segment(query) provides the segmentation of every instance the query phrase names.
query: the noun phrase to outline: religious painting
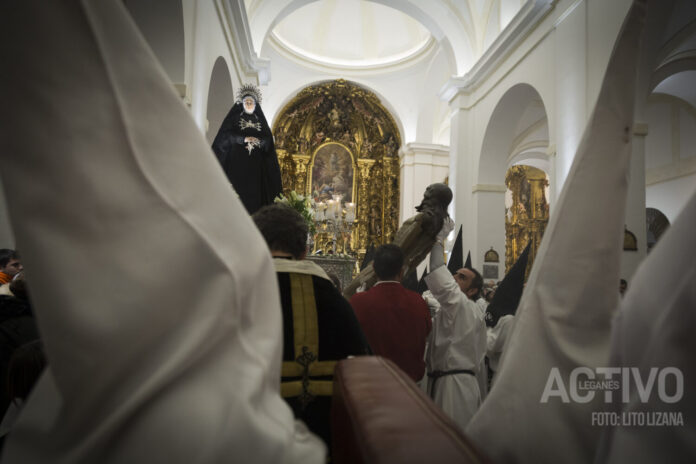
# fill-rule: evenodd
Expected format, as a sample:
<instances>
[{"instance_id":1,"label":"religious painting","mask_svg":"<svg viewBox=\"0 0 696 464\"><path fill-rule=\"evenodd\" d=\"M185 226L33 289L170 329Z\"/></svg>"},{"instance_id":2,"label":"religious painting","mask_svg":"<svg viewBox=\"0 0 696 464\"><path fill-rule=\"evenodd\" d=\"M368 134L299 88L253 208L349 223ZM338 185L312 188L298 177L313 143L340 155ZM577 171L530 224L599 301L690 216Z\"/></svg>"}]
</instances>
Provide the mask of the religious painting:
<instances>
[{"instance_id":1,"label":"religious painting","mask_svg":"<svg viewBox=\"0 0 696 464\"><path fill-rule=\"evenodd\" d=\"M484 264L483 267L483 276L482 274L483 279L491 279L496 280L499 278L498 265L486 264Z\"/></svg>"},{"instance_id":2,"label":"religious painting","mask_svg":"<svg viewBox=\"0 0 696 464\"><path fill-rule=\"evenodd\" d=\"M353 186L354 174L353 157L347 147L339 143L332 142L321 145L316 151L312 162L310 183L313 197L315 202L330 200L334 195L342 195L342 201L346 203L353 201Z\"/></svg>"}]
</instances>

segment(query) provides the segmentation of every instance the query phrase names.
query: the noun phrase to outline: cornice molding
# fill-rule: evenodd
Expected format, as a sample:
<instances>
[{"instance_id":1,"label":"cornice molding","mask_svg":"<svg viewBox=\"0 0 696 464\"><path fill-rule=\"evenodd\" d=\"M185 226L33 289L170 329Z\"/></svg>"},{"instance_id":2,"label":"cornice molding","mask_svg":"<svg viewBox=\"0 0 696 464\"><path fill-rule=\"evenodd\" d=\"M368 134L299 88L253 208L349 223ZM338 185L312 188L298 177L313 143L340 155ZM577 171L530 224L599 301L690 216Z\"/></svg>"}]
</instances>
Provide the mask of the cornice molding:
<instances>
[{"instance_id":1,"label":"cornice molding","mask_svg":"<svg viewBox=\"0 0 696 464\"><path fill-rule=\"evenodd\" d=\"M479 83L485 81L512 52L526 39L528 35L546 16L559 0L527 0L520 10L473 66L471 70L462 76L455 76L448 80L438 94L441 99L449 103L460 94L470 94L478 87Z\"/></svg>"},{"instance_id":2,"label":"cornice molding","mask_svg":"<svg viewBox=\"0 0 696 464\"><path fill-rule=\"evenodd\" d=\"M398 154L401 166L426 165L442 167L449 167L449 155L450 151L448 146L436 144L410 143L404 146L399 150Z\"/></svg>"},{"instance_id":3,"label":"cornice molding","mask_svg":"<svg viewBox=\"0 0 696 464\"><path fill-rule=\"evenodd\" d=\"M431 144L412 142L403 146L399 151L399 156L405 156L415 154L425 154L438 157L449 157L450 150L449 146L437 144Z\"/></svg>"},{"instance_id":4,"label":"cornice molding","mask_svg":"<svg viewBox=\"0 0 696 464\"><path fill-rule=\"evenodd\" d=\"M239 60L239 64L243 73L253 75L257 78L260 85L266 85L270 80L270 60L265 59L258 57L253 47L253 43L244 3L244 0L216 0L216 9L221 18L225 34L229 38L228 43L234 54Z\"/></svg>"},{"instance_id":5,"label":"cornice molding","mask_svg":"<svg viewBox=\"0 0 696 464\"><path fill-rule=\"evenodd\" d=\"M649 186L691 175L696 174L696 158L688 158L686 159L680 159L678 163L676 163L646 170L645 177L646 186Z\"/></svg>"},{"instance_id":6,"label":"cornice molding","mask_svg":"<svg viewBox=\"0 0 696 464\"><path fill-rule=\"evenodd\" d=\"M472 187L472 193L483 192L504 193L507 189L506 185L490 184L477 184Z\"/></svg>"}]
</instances>

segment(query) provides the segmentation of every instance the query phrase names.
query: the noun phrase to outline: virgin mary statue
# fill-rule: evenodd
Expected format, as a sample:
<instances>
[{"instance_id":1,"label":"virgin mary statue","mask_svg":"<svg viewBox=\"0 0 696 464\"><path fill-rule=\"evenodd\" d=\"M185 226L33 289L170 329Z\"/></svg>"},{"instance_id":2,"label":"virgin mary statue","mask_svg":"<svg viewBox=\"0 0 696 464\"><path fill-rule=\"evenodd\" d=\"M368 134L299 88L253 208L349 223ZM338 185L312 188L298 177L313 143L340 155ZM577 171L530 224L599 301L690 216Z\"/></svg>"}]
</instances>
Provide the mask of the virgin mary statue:
<instances>
[{"instance_id":1,"label":"virgin mary statue","mask_svg":"<svg viewBox=\"0 0 696 464\"><path fill-rule=\"evenodd\" d=\"M213 142L212 148L228 179L239 196L248 213L252 214L263 206L272 203L275 197L282 192L281 174L271 130L261 109L261 97L259 89L254 85L246 84L239 89L236 101L224 120Z\"/></svg>"}]
</instances>

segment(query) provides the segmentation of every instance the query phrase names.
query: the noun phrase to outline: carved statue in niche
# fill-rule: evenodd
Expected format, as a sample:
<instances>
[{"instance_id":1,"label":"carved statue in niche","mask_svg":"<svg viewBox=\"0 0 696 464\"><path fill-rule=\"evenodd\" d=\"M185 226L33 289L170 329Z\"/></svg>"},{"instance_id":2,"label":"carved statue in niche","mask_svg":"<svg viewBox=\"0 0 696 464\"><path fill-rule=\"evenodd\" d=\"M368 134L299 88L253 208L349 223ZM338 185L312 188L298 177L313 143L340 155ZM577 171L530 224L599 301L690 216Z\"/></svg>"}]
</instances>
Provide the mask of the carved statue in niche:
<instances>
[{"instance_id":1,"label":"carved statue in niche","mask_svg":"<svg viewBox=\"0 0 696 464\"><path fill-rule=\"evenodd\" d=\"M294 190L309 195L338 188L351 191L351 199L356 205L356 222L353 227L350 246L354 257L360 258L369 242L378 245L392 240L398 227L399 179L398 150L401 144L401 138L393 118L373 93L353 83L340 79L314 85L303 89L278 113L273 130L278 140L278 146L284 149L290 158L281 167L285 179L294 178ZM330 144L343 145L352 156L352 179L343 173L331 177L331 181L317 185L313 170L312 159L320 148Z\"/></svg>"},{"instance_id":2,"label":"carved statue in niche","mask_svg":"<svg viewBox=\"0 0 696 464\"><path fill-rule=\"evenodd\" d=\"M340 141L345 144L347 144L351 143L351 135L348 129L347 128L341 136Z\"/></svg>"},{"instance_id":3,"label":"carved statue in niche","mask_svg":"<svg viewBox=\"0 0 696 464\"><path fill-rule=\"evenodd\" d=\"M340 120L340 116L337 109L335 103L328 115L330 122L330 124L331 128L335 129L340 128L341 124Z\"/></svg>"}]
</instances>

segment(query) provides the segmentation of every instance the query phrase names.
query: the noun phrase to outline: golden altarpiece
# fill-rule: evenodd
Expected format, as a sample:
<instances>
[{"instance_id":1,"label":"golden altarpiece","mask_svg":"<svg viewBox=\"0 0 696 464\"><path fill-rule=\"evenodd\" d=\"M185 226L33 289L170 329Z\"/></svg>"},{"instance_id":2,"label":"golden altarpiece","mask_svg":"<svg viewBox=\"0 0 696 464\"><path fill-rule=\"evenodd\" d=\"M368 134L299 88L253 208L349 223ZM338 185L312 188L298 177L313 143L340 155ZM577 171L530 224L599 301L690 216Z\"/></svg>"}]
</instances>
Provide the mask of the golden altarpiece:
<instances>
[{"instance_id":1,"label":"golden altarpiece","mask_svg":"<svg viewBox=\"0 0 696 464\"><path fill-rule=\"evenodd\" d=\"M399 178L398 148L402 145L399 132L393 118L373 93L349 81L339 79L307 87L298 93L279 113L275 120L273 130L285 195L293 190L310 196L317 202L328 200L338 194L342 200L342 215L346 216L345 204L354 203L355 217L348 234L344 234L342 243L329 243L326 234L322 235L322 227L326 228L326 224L320 226L314 241L313 252L325 255L336 253L361 259L368 244L378 245L391 242L398 228Z\"/></svg>"},{"instance_id":2,"label":"golden altarpiece","mask_svg":"<svg viewBox=\"0 0 696 464\"><path fill-rule=\"evenodd\" d=\"M526 279L533 263L549 218L549 205L546 197L547 177L545 172L532 166L517 165L512 167L507 171L505 181L507 188L505 227L506 237L505 272L508 272L529 242L531 243L526 274Z\"/></svg>"}]
</instances>

